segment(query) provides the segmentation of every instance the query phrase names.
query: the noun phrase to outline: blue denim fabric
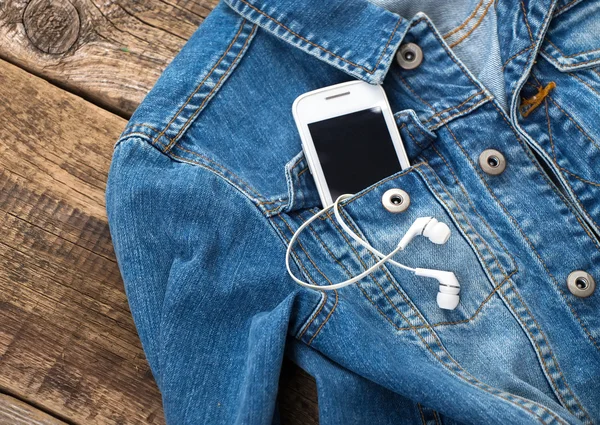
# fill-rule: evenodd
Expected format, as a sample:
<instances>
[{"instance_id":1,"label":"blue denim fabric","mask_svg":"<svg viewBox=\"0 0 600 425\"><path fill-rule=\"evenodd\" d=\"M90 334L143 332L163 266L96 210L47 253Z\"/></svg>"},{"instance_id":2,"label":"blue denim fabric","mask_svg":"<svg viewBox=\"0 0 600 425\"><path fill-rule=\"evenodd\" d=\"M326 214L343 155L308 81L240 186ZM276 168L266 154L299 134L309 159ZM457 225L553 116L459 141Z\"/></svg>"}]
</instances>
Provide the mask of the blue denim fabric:
<instances>
[{"instance_id":1,"label":"blue denim fabric","mask_svg":"<svg viewBox=\"0 0 600 425\"><path fill-rule=\"evenodd\" d=\"M276 424L276 397L281 361L285 354L317 379L321 424L456 424L600 424L600 289L587 298L576 298L566 287L567 276L574 270L586 270L600 283L600 144L599 1L461 1L451 10L430 2L373 0L226 0L207 18L141 104L116 145L107 190L109 222L131 309L146 353L163 398L168 424ZM454 271L461 283L461 301L456 311L442 310L436 304L437 284L397 268L384 266L358 283L334 292L311 291L295 284L284 270L285 247L295 230L319 209L319 199L291 113L292 101L303 92L354 79L383 84L413 167L378 182L341 204L344 219L379 251L390 252L417 216L431 216L448 223L453 233L447 245L437 246L420 237L400 257L408 265ZM315 285L329 285L359 274L377 260L345 234L329 212L303 232L293 252L297 274ZM417 43L425 55L420 67L403 70L394 61L397 48L407 42ZM391 188L402 188L412 199L407 212L392 215L381 206L382 193ZM478 164L479 153L490 147L506 156L507 168L501 175L487 175ZM531 99L552 81L556 85L538 106L522 109L522 98Z\"/></svg>"}]
</instances>

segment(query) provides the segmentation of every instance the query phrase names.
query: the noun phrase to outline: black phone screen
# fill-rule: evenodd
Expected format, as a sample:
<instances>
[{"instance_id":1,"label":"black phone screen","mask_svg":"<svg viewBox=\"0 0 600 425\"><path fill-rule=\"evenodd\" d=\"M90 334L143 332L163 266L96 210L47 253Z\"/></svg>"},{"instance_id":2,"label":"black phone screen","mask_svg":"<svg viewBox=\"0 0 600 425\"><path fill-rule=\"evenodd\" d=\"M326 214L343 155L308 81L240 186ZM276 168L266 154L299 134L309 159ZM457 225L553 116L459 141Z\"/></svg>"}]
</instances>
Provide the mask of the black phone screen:
<instances>
[{"instance_id":1,"label":"black phone screen","mask_svg":"<svg viewBox=\"0 0 600 425\"><path fill-rule=\"evenodd\" d=\"M380 106L320 121L307 124L333 201L341 194L353 194L401 170L401 166Z\"/></svg>"}]
</instances>

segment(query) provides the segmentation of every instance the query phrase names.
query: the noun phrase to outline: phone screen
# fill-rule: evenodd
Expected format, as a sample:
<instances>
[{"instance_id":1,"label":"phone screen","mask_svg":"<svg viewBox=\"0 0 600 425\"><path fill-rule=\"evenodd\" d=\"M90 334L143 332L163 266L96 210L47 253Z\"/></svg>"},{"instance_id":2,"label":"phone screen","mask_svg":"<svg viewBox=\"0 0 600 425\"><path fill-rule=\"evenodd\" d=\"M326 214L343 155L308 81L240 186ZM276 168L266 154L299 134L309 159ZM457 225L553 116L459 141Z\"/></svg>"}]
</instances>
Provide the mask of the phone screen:
<instances>
[{"instance_id":1,"label":"phone screen","mask_svg":"<svg viewBox=\"0 0 600 425\"><path fill-rule=\"evenodd\" d=\"M375 107L308 124L309 130L333 201L342 194L353 194L401 170L401 166L390 134L380 107Z\"/></svg>"}]
</instances>

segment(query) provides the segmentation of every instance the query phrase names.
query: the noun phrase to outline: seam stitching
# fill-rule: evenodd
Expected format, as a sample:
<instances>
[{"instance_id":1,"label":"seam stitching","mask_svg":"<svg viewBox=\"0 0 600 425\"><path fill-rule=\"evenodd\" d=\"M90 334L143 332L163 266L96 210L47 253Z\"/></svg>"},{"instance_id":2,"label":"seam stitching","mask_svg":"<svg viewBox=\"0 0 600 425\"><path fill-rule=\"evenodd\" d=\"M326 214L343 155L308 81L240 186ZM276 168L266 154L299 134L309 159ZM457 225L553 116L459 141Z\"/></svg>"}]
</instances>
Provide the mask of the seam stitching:
<instances>
[{"instance_id":1,"label":"seam stitching","mask_svg":"<svg viewBox=\"0 0 600 425\"><path fill-rule=\"evenodd\" d=\"M355 63L332 52L320 45L307 39L289 28L285 25L250 3L245 0L238 0L245 4L256 12L262 15L281 27L289 33L294 36L330 55L340 60L358 68L363 69L366 73L372 74L376 71L384 57L389 46L397 31L399 25L403 18L399 16L399 18L377 62L373 68L369 69L361 65Z\"/></svg>"},{"instance_id":2,"label":"seam stitching","mask_svg":"<svg viewBox=\"0 0 600 425\"><path fill-rule=\"evenodd\" d=\"M485 9L482 14L478 20L469 31L465 34L458 40L454 42L450 45L450 49L455 47L467 38L473 33L475 29L477 29L483 20L486 16L491 6L494 2L491 0L487 5Z\"/></svg>"}]
</instances>

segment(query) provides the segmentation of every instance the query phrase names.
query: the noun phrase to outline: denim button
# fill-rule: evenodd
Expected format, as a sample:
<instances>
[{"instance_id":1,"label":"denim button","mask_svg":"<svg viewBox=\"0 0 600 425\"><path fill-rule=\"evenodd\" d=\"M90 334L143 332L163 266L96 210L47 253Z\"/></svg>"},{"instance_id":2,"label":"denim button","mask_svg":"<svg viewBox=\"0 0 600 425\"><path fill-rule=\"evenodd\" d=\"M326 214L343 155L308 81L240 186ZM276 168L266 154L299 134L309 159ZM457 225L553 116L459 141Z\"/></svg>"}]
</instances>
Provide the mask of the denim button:
<instances>
[{"instance_id":1,"label":"denim button","mask_svg":"<svg viewBox=\"0 0 600 425\"><path fill-rule=\"evenodd\" d=\"M491 175L499 175L505 170L506 166L506 160L503 154L496 150L492 149L487 149L482 152L479 157L479 163L484 172Z\"/></svg>"},{"instance_id":2,"label":"denim button","mask_svg":"<svg viewBox=\"0 0 600 425\"><path fill-rule=\"evenodd\" d=\"M401 68L408 70L414 69L418 67L421 63L423 59L423 54L421 48L417 45L413 43L408 43L400 46L399 50L396 54L396 58L397 62Z\"/></svg>"},{"instance_id":3,"label":"denim button","mask_svg":"<svg viewBox=\"0 0 600 425\"><path fill-rule=\"evenodd\" d=\"M584 298L591 296L595 289L595 281L593 277L588 273L581 270L577 270L570 273L567 279L567 285L570 292L575 296Z\"/></svg>"},{"instance_id":4,"label":"denim button","mask_svg":"<svg viewBox=\"0 0 600 425\"><path fill-rule=\"evenodd\" d=\"M393 213L399 213L405 211L409 207L410 203L410 198L407 192L403 190L395 188L388 190L383 194L382 199L382 203L386 210Z\"/></svg>"}]
</instances>

